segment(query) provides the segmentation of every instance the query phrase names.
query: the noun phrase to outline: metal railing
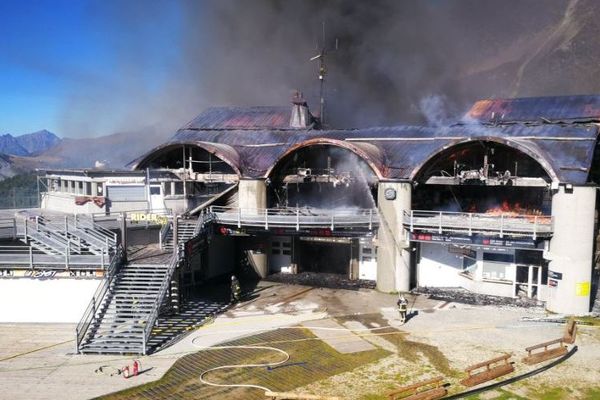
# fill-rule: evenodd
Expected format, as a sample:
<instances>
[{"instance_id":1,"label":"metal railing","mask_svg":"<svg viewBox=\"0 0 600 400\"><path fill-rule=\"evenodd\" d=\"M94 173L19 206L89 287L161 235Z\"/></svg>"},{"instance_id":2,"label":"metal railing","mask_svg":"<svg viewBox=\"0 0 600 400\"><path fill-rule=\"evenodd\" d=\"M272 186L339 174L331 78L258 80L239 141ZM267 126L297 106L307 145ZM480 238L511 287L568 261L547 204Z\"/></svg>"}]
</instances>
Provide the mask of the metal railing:
<instances>
[{"instance_id":1,"label":"metal railing","mask_svg":"<svg viewBox=\"0 0 600 400\"><path fill-rule=\"evenodd\" d=\"M157 297L150 313L145 321L145 325L143 329L142 346L142 353L146 356L148 348L147 350L148 341L152 333L152 330L158 318L162 304L170 285L173 274L181 259L181 255L183 251L181 247L179 247L177 252L174 253L169 262L169 264L159 290Z\"/></svg>"},{"instance_id":2,"label":"metal railing","mask_svg":"<svg viewBox=\"0 0 600 400\"><path fill-rule=\"evenodd\" d=\"M245 226L264 227L265 231L272 227L292 227L299 231L301 227L316 228L330 228L330 229L350 227L365 227L371 230L379 223L377 209L323 209L301 208L284 208L254 209L211 206L210 213L214 215L215 220L222 224L235 225L239 228Z\"/></svg>"},{"instance_id":3,"label":"metal railing","mask_svg":"<svg viewBox=\"0 0 600 400\"><path fill-rule=\"evenodd\" d=\"M102 281L96 290L81 319L76 328L76 352L79 353L80 346L87 332L89 327L93 321L100 306L111 284L115 278L123 262L124 256L124 252L120 244L116 249L115 253L112 258L109 266Z\"/></svg>"},{"instance_id":4,"label":"metal railing","mask_svg":"<svg viewBox=\"0 0 600 400\"><path fill-rule=\"evenodd\" d=\"M0 238L7 238L16 239L17 235L17 227L16 218L0 218Z\"/></svg>"},{"instance_id":5,"label":"metal railing","mask_svg":"<svg viewBox=\"0 0 600 400\"><path fill-rule=\"evenodd\" d=\"M468 213L436 211L411 210L404 212L403 219L404 226L412 232L418 230L434 231L440 234L445 233L465 233L469 235L475 233L496 234L501 237L505 235L518 236L531 236L535 240L539 235L548 236L553 233L553 220L552 216L534 215L516 215L511 213L503 214Z\"/></svg>"},{"instance_id":6,"label":"metal railing","mask_svg":"<svg viewBox=\"0 0 600 400\"><path fill-rule=\"evenodd\" d=\"M70 269L72 266L83 270L88 269L93 270L105 268L109 262L108 255L68 255L68 256L48 254L41 251L31 246L0 246L0 264L2 269L22 269L26 267L30 269L53 269L57 270Z\"/></svg>"},{"instance_id":7,"label":"metal railing","mask_svg":"<svg viewBox=\"0 0 600 400\"><path fill-rule=\"evenodd\" d=\"M202 233L206 232L207 225L215 220L215 214L210 210L204 210L200 214L197 221L195 228L194 227L193 237L195 237Z\"/></svg>"}]
</instances>

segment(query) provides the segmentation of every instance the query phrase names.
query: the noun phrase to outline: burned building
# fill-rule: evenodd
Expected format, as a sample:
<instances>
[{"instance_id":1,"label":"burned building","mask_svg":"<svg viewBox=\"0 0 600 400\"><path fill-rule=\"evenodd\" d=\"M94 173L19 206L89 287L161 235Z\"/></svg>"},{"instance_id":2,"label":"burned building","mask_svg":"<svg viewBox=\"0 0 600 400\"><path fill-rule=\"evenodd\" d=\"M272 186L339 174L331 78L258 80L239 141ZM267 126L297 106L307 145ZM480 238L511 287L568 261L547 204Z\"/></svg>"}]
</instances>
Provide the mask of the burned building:
<instances>
[{"instance_id":1,"label":"burned building","mask_svg":"<svg viewBox=\"0 0 600 400\"><path fill-rule=\"evenodd\" d=\"M381 292L407 291L415 287L461 287L477 293L511 297L526 297L544 301L550 311L580 315L590 311L597 226L598 126L600 119L600 96L574 96L477 101L460 122L444 127L403 126L344 129L324 129L299 96L290 107L217 107L208 109L177 131L171 140L134 160L130 173L139 180L138 196L147 210L170 209L192 221L200 215L210 224L208 254L196 268L200 281L246 264L259 276L305 272L339 274L347 278L373 281ZM112 186L102 189L96 181L94 196L105 194L106 205L98 206L100 211L110 213L109 205L119 203L110 196L122 190ZM60 174L54 170L47 178L58 181Z\"/></svg>"}]
</instances>

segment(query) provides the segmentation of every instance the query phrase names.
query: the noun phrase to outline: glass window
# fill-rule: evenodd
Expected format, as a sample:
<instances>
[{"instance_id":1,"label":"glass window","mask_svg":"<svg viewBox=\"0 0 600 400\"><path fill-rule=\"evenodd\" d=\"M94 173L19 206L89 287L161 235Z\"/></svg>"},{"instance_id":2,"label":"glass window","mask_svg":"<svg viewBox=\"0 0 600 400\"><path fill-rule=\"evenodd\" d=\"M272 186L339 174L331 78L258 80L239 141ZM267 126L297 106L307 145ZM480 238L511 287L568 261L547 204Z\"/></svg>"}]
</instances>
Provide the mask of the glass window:
<instances>
[{"instance_id":1,"label":"glass window","mask_svg":"<svg viewBox=\"0 0 600 400\"><path fill-rule=\"evenodd\" d=\"M169 182L165 182L163 186L163 191L165 196L171 195L171 183Z\"/></svg>"},{"instance_id":2,"label":"glass window","mask_svg":"<svg viewBox=\"0 0 600 400\"><path fill-rule=\"evenodd\" d=\"M512 254L500 253L483 253L483 260L486 261L499 262L506 263L510 263L514 262L514 257Z\"/></svg>"},{"instance_id":3,"label":"glass window","mask_svg":"<svg viewBox=\"0 0 600 400\"><path fill-rule=\"evenodd\" d=\"M153 195L160 195L160 186L151 186L150 189L150 194Z\"/></svg>"},{"instance_id":4,"label":"glass window","mask_svg":"<svg viewBox=\"0 0 600 400\"><path fill-rule=\"evenodd\" d=\"M542 265L543 259L543 255L541 251L529 250L516 250L515 255L516 264L533 265L539 266Z\"/></svg>"},{"instance_id":5,"label":"glass window","mask_svg":"<svg viewBox=\"0 0 600 400\"><path fill-rule=\"evenodd\" d=\"M273 248L272 250L272 254L275 255L279 255L280 253L280 249L278 248Z\"/></svg>"},{"instance_id":6,"label":"glass window","mask_svg":"<svg viewBox=\"0 0 600 400\"><path fill-rule=\"evenodd\" d=\"M372 254L372 249L367 247L363 247L362 250L363 254Z\"/></svg>"},{"instance_id":7,"label":"glass window","mask_svg":"<svg viewBox=\"0 0 600 400\"><path fill-rule=\"evenodd\" d=\"M175 182L175 195L182 195L183 193L183 182L179 181L177 182Z\"/></svg>"},{"instance_id":8,"label":"glass window","mask_svg":"<svg viewBox=\"0 0 600 400\"><path fill-rule=\"evenodd\" d=\"M289 250L283 250L282 253L284 255L291 255L291 251Z\"/></svg>"}]
</instances>

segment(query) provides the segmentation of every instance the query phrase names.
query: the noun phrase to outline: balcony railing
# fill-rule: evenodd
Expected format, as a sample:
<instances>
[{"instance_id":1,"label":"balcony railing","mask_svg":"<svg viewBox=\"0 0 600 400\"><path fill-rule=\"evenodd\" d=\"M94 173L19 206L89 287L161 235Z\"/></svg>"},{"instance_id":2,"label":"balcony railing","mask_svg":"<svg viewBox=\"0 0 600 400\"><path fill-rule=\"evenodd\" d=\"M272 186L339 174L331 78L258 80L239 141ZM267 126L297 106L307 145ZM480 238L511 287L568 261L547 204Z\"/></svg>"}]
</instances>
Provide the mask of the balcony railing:
<instances>
[{"instance_id":1,"label":"balcony railing","mask_svg":"<svg viewBox=\"0 0 600 400\"><path fill-rule=\"evenodd\" d=\"M404 226L411 231L420 230L441 234L446 233L459 233L471 235L475 233L482 234L490 234L502 236L524 236L531 237L535 240L539 236L551 236L553 231L553 220L551 216L531 215L497 214L469 213L413 210L404 212Z\"/></svg>"},{"instance_id":2,"label":"balcony railing","mask_svg":"<svg viewBox=\"0 0 600 400\"><path fill-rule=\"evenodd\" d=\"M252 209L211 206L210 211L214 216L217 223L228 225L236 225L239 229L243 226L262 227L266 230L272 227L283 228L294 228L298 231L302 228L328 228L332 230L341 228L360 227L371 230L377 227L379 220L376 209L334 209L286 208Z\"/></svg>"}]
</instances>

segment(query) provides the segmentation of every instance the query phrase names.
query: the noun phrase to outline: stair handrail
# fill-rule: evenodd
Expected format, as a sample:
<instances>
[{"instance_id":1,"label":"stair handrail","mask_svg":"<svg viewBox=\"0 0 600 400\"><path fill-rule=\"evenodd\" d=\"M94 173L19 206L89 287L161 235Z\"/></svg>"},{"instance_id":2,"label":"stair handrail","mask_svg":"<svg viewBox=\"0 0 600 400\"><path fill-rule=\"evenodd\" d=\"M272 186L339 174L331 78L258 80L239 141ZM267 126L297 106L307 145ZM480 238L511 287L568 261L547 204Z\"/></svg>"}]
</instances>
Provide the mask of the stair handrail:
<instances>
[{"instance_id":1,"label":"stair handrail","mask_svg":"<svg viewBox=\"0 0 600 400\"><path fill-rule=\"evenodd\" d=\"M162 226L159 235L159 244L162 249L165 244L165 242L169 232L171 229L171 221L168 221L167 223Z\"/></svg>"},{"instance_id":2,"label":"stair handrail","mask_svg":"<svg viewBox=\"0 0 600 400\"><path fill-rule=\"evenodd\" d=\"M76 220L77 228L81 223L85 224L82 226L93 230L103 237L107 237L112 244L116 244L117 240L117 234L109 229L106 228L94 222L90 216L81 214L78 214L73 217L74 221Z\"/></svg>"},{"instance_id":3,"label":"stair handrail","mask_svg":"<svg viewBox=\"0 0 600 400\"><path fill-rule=\"evenodd\" d=\"M142 351L143 355L147 355L147 344L151 334L154 325L158 317L161 305L169 287L172 276L182 257L183 251L183 246L179 246L171 258L166 271L153 307L151 312L146 319L143 334Z\"/></svg>"},{"instance_id":4,"label":"stair handrail","mask_svg":"<svg viewBox=\"0 0 600 400\"><path fill-rule=\"evenodd\" d=\"M193 236L194 237L198 236L201 232L203 232L206 227L207 224L213 222L215 219L215 215L212 211L212 207L211 205L211 209L205 209L204 212L200 213L196 225L194 229Z\"/></svg>"},{"instance_id":5,"label":"stair handrail","mask_svg":"<svg viewBox=\"0 0 600 400\"><path fill-rule=\"evenodd\" d=\"M108 290L111 284L115 278L124 260L124 251L120 244L116 249L109 266L106 271L102 281L96 290L81 319L76 328L76 352L79 353L81 343L87 332L90 325L94 319L96 312Z\"/></svg>"},{"instance_id":6,"label":"stair handrail","mask_svg":"<svg viewBox=\"0 0 600 400\"><path fill-rule=\"evenodd\" d=\"M33 227L25 231L24 235L40 241L38 237L37 239L31 232L37 232L39 233L44 232L47 234L46 238L50 241L54 242L54 245L52 246L47 242L42 242L58 252L62 255L66 256L70 252L70 248L74 245L72 240L62 234L58 233L56 229L51 229L50 226L45 224L37 222ZM60 248L55 246L60 246Z\"/></svg>"}]
</instances>

